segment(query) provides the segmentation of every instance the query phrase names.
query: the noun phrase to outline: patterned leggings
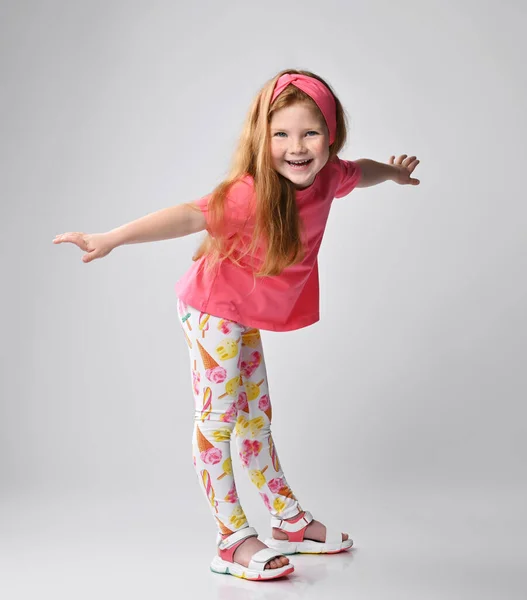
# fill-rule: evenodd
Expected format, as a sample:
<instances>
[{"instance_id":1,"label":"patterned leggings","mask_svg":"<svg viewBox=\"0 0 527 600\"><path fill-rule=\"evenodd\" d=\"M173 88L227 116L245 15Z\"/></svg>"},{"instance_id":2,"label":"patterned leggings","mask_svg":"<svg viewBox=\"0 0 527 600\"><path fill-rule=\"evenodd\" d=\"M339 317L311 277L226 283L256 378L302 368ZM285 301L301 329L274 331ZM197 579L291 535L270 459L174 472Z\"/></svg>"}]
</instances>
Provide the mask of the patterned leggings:
<instances>
[{"instance_id":1,"label":"patterned leggings","mask_svg":"<svg viewBox=\"0 0 527 600\"><path fill-rule=\"evenodd\" d=\"M178 312L189 349L195 409L193 436L193 457L195 469L221 534L230 534L249 525L238 498L232 469L231 454L231 435L233 431L239 458L271 515L284 519L292 518L302 510L285 479L271 434L271 406L260 331L230 320L203 313L178 299Z\"/></svg>"}]
</instances>

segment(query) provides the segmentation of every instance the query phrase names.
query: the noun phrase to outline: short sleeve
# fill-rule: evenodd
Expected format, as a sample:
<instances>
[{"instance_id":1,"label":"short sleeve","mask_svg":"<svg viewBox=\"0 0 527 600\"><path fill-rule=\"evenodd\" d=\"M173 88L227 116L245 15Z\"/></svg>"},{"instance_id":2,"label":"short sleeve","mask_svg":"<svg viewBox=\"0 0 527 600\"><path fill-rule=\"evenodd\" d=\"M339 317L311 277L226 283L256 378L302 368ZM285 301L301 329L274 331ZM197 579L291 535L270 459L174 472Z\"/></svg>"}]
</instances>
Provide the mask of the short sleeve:
<instances>
[{"instance_id":1,"label":"short sleeve","mask_svg":"<svg viewBox=\"0 0 527 600\"><path fill-rule=\"evenodd\" d=\"M224 217L221 225L213 224L209 212L209 202L212 196L212 193L205 196L193 202L200 208L206 220L206 230L213 238L222 235L227 238L232 238L235 234L240 232L245 229L254 214L253 193L253 187L246 181L241 180L234 183L229 190L225 199L224 210Z\"/></svg>"},{"instance_id":2,"label":"short sleeve","mask_svg":"<svg viewBox=\"0 0 527 600\"><path fill-rule=\"evenodd\" d=\"M340 180L335 193L335 198L340 198L349 194L357 185L360 180L362 173L360 167L356 162L344 160L337 158L337 168L340 173Z\"/></svg>"}]
</instances>

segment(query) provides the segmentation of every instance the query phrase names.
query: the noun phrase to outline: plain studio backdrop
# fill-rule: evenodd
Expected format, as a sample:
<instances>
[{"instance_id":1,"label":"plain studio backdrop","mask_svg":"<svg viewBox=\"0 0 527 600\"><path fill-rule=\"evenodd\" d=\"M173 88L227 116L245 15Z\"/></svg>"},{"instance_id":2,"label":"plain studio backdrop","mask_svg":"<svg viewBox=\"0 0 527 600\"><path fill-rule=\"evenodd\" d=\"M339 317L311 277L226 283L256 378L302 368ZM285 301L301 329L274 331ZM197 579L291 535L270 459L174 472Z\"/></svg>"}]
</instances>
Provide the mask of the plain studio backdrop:
<instances>
[{"instance_id":1,"label":"plain studio backdrop","mask_svg":"<svg viewBox=\"0 0 527 600\"><path fill-rule=\"evenodd\" d=\"M0 433L0 596L10 600L35 596L59 598L317 598L345 594L358 598L525 598L526 413L526 136L525 5L520 2L433 1L215 2L35 1L1 2L1 165L2 355ZM340 158L388 161L391 154L417 154L419 187L387 182L334 201L321 250L321 322L300 331L263 334L274 414L273 433L286 476L302 505L322 521L350 534L357 548L340 556L292 556L297 571L286 581L260 585L208 572L215 549L215 525L192 465L191 437L194 408L187 346L178 323L174 285L189 267L203 233L176 240L120 247L105 258L85 265L75 245L52 245L54 235L68 231L103 232L167 206L194 200L210 192L225 176L250 102L264 82L284 68L309 69L331 83L349 115L349 138ZM235 459L238 487L247 517L265 539L270 530L269 517L257 493Z\"/></svg>"}]
</instances>

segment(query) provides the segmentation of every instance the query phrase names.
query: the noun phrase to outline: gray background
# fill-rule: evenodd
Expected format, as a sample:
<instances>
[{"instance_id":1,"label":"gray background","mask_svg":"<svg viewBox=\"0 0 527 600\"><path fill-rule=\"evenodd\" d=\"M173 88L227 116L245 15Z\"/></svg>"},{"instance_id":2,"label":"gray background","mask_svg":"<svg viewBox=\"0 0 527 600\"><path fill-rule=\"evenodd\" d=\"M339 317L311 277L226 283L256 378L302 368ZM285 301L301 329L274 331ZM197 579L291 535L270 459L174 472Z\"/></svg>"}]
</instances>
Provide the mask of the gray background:
<instances>
[{"instance_id":1,"label":"gray background","mask_svg":"<svg viewBox=\"0 0 527 600\"><path fill-rule=\"evenodd\" d=\"M0 586L1 597L106 598L321 598L345 593L356 598L525 598L526 518L525 442L526 270L525 139L526 135L525 4L519 1L286 2L50 1L1 2L1 156L2 364L0 418ZM215 549L215 526L191 465L191 436L193 409L187 347L178 324L173 286L189 266L202 234L176 240L118 248L105 259L84 265L77 247L51 245L54 235L67 231L102 232L156 210L206 195L224 177L251 98L268 78L287 67L311 69L332 83L350 117L350 136L341 158L387 160L391 154L417 154L419 187L383 183L334 202L321 252L321 323L289 334L263 333L274 413L273 433L286 475L301 503L325 523L349 532L357 548L341 556L293 556L296 572L286 581L259 585L207 571ZM238 486L250 522L266 537L270 522L257 493L235 463Z\"/></svg>"}]
</instances>

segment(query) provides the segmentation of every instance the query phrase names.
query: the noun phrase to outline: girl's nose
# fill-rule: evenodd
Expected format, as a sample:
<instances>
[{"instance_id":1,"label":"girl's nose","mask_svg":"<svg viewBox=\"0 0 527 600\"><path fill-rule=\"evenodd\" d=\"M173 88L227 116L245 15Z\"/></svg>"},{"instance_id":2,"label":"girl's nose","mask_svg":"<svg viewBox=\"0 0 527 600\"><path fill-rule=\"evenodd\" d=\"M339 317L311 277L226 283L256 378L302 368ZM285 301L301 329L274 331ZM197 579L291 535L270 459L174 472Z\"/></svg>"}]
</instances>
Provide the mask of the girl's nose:
<instances>
[{"instance_id":1,"label":"girl's nose","mask_svg":"<svg viewBox=\"0 0 527 600\"><path fill-rule=\"evenodd\" d=\"M297 152L301 153L305 148L304 142L303 138L298 140L293 140L292 142L290 151L293 152Z\"/></svg>"}]
</instances>

